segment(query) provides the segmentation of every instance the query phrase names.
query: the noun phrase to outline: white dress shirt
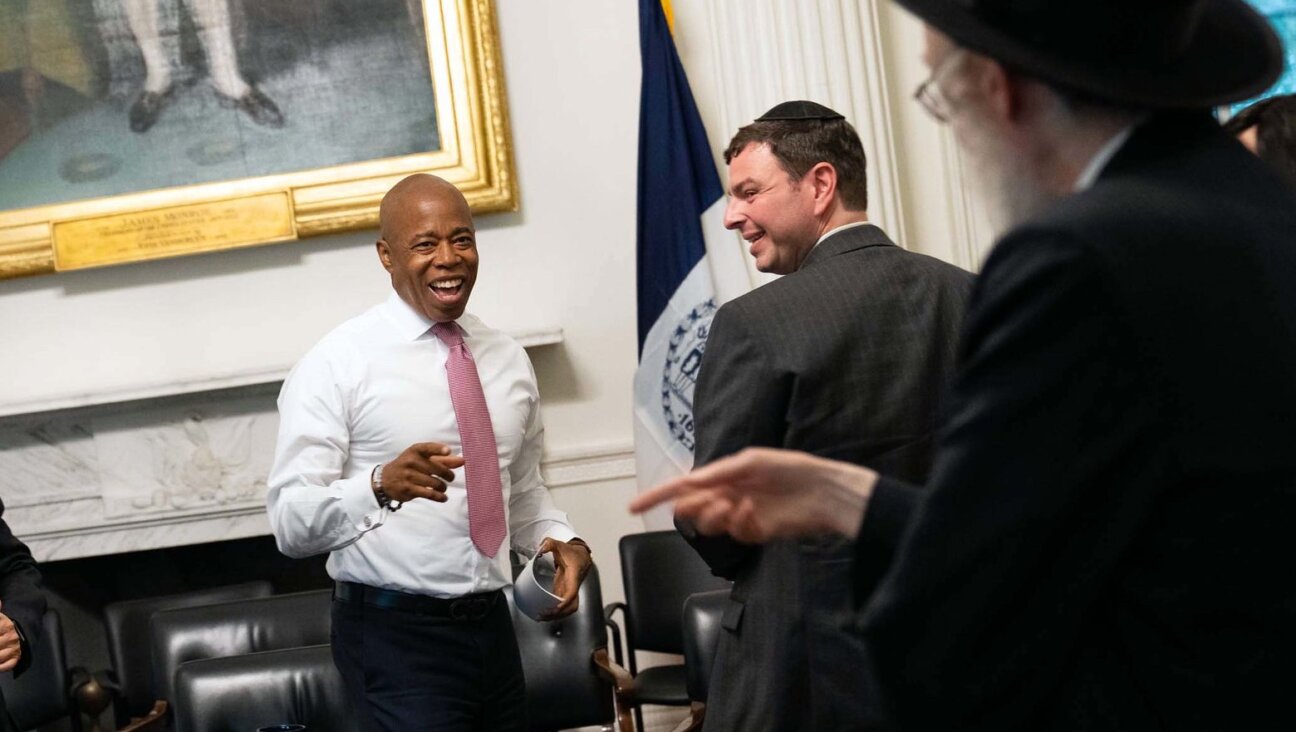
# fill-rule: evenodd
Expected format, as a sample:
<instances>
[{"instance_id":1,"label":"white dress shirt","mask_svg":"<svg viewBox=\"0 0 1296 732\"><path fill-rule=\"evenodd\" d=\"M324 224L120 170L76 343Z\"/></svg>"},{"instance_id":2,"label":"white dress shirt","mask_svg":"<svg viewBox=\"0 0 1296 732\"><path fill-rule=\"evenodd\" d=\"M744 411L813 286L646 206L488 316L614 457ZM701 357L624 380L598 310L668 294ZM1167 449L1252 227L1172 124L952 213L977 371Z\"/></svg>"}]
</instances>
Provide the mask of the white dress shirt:
<instances>
[{"instance_id":1,"label":"white dress shirt","mask_svg":"<svg viewBox=\"0 0 1296 732\"><path fill-rule=\"evenodd\" d=\"M825 240L829 237L837 233L851 228L855 228L863 226L870 225L872 222L866 220L846 224L836 227L824 233L816 242L810 251L812 251L820 245ZM804 257L801 262L804 263L805 259ZM808 259L809 251L806 256Z\"/></svg>"},{"instance_id":2,"label":"white dress shirt","mask_svg":"<svg viewBox=\"0 0 1296 732\"><path fill-rule=\"evenodd\" d=\"M839 232L854 228L871 225L872 221L864 220L845 224L834 228L824 233L816 242L815 247L816 247L829 237Z\"/></svg>"},{"instance_id":3,"label":"white dress shirt","mask_svg":"<svg viewBox=\"0 0 1296 732\"><path fill-rule=\"evenodd\" d=\"M493 559L480 554L471 541L463 469L447 487L445 504L417 498L394 511L378 506L369 481L374 465L391 461L412 444L438 441L460 455L460 439L445 370L448 349L429 329L433 324L393 293L388 300L333 330L303 357L286 379L279 397L280 427L268 492L269 519L280 550L293 558L331 552L326 568L334 579L438 597L451 597L497 589L511 583L506 550ZM555 507L539 473L544 440L534 371L521 345L467 313L457 321L477 367L495 431L510 544L515 551L531 557L546 536L565 542L576 536L565 513Z\"/></svg>"},{"instance_id":4,"label":"white dress shirt","mask_svg":"<svg viewBox=\"0 0 1296 732\"><path fill-rule=\"evenodd\" d=\"M1124 128L1105 143L1094 155L1080 174L1072 188L1076 193L1087 189L1093 185L1107 165L1129 138L1137 124L1137 123Z\"/></svg>"}]
</instances>

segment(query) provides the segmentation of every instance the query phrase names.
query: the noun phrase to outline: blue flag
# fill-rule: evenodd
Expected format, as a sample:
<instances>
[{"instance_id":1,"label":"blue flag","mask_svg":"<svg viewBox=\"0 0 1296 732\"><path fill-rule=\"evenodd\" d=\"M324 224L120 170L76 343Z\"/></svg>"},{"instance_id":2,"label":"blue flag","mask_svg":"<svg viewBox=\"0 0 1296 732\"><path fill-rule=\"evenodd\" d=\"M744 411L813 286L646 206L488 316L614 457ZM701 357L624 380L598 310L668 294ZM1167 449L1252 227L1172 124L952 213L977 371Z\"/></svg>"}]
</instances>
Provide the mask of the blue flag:
<instances>
[{"instance_id":1,"label":"blue flag","mask_svg":"<svg viewBox=\"0 0 1296 732\"><path fill-rule=\"evenodd\" d=\"M734 240L723 228L724 196L707 137L659 0L640 0L640 35L642 66L638 182L637 265L639 364L635 380L635 430L637 475L642 488L687 471L691 467L694 443L692 408L693 390L717 302L706 242ZM669 526L668 516L649 516L650 529Z\"/></svg>"}]
</instances>

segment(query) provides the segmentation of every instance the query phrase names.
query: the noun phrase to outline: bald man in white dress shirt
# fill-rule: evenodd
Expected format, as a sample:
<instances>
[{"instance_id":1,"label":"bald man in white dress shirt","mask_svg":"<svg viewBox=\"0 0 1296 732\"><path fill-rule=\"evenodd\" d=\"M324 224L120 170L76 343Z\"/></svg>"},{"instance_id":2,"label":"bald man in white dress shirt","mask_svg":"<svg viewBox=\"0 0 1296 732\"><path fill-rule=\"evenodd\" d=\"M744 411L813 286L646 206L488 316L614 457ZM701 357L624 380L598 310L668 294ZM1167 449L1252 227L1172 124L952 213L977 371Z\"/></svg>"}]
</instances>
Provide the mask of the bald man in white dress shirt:
<instances>
[{"instance_id":1,"label":"bald man in white dress shirt","mask_svg":"<svg viewBox=\"0 0 1296 732\"><path fill-rule=\"evenodd\" d=\"M464 311L476 277L478 258L471 212L460 191L437 177L416 174L398 183L383 199L378 253L395 290L388 300L330 332L297 364L281 391L279 441L268 494L270 520L281 552L297 557L329 552L328 570L336 583L333 612L333 653L366 730L526 730L524 683L518 650L502 588L510 583L507 547L527 556L552 550L559 569L555 588L564 598L552 617L574 613L580 583L590 567L589 549L553 503L539 473L543 444L535 375L522 346ZM466 411L471 398L457 368L474 372L471 388L489 415L482 429L474 429L482 415Z\"/></svg>"}]
</instances>

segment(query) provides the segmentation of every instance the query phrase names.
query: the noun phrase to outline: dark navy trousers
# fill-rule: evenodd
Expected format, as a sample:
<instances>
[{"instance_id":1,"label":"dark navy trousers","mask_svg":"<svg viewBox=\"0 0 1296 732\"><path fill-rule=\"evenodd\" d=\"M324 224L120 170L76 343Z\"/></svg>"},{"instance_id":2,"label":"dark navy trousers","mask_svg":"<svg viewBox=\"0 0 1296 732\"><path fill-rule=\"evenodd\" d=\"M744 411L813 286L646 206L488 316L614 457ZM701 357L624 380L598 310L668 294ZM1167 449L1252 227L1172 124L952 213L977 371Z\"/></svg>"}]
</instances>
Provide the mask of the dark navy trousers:
<instances>
[{"instance_id":1,"label":"dark navy trousers","mask_svg":"<svg viewBox=\"0 0 1296 732\"><path fill-rule=\"evenodd\" d=\"M415 611L380 608L362 604L334 601L332 609L332 655L345 682L363 729L367 731L492 732L523 732L527 729L523 669L507 603L502 596L483 618L463 620L429 616Z\"/></svg>"}]
</instances>

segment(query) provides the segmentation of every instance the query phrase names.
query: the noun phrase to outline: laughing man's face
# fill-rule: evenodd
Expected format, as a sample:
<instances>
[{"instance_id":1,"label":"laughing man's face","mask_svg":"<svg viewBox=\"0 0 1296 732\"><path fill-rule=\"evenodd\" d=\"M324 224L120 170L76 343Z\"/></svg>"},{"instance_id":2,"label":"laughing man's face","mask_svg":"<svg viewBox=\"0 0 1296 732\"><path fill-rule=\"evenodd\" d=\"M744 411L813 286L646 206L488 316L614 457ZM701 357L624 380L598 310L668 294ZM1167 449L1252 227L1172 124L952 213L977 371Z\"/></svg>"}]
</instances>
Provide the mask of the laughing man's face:
<instances>
[{"instance_id":1,"label":"laughing man's face","mask_svg":"<svg viewBox=\"0 0 1296 732\"><path fill-rule=\"evenodd\" d=\"M747 243L757 269L763 272L786 274L796 271L817 241L817 222L814 215L814 190L807 180L794 180L766 144L751 143L731 159L729 166L730 194L726 209L724 223L727 228L739 231Z\"/></svg>"},{"instance_id":2,"label":"laughing man's face","mask_svg":"<svg viewBox=\"0 0 1296 732\"><path fill-rule=\"evenodd\" d=\"M391 276L392 286L404 301L428 319L441 322L455 320L463 314L476 278L478 263L474 226L467 203L458 192L449 187L417 186L405 192L392 211L392 220L384 223L384 238L377 243L380 259Z\"/></svg>"}]
</instances>

